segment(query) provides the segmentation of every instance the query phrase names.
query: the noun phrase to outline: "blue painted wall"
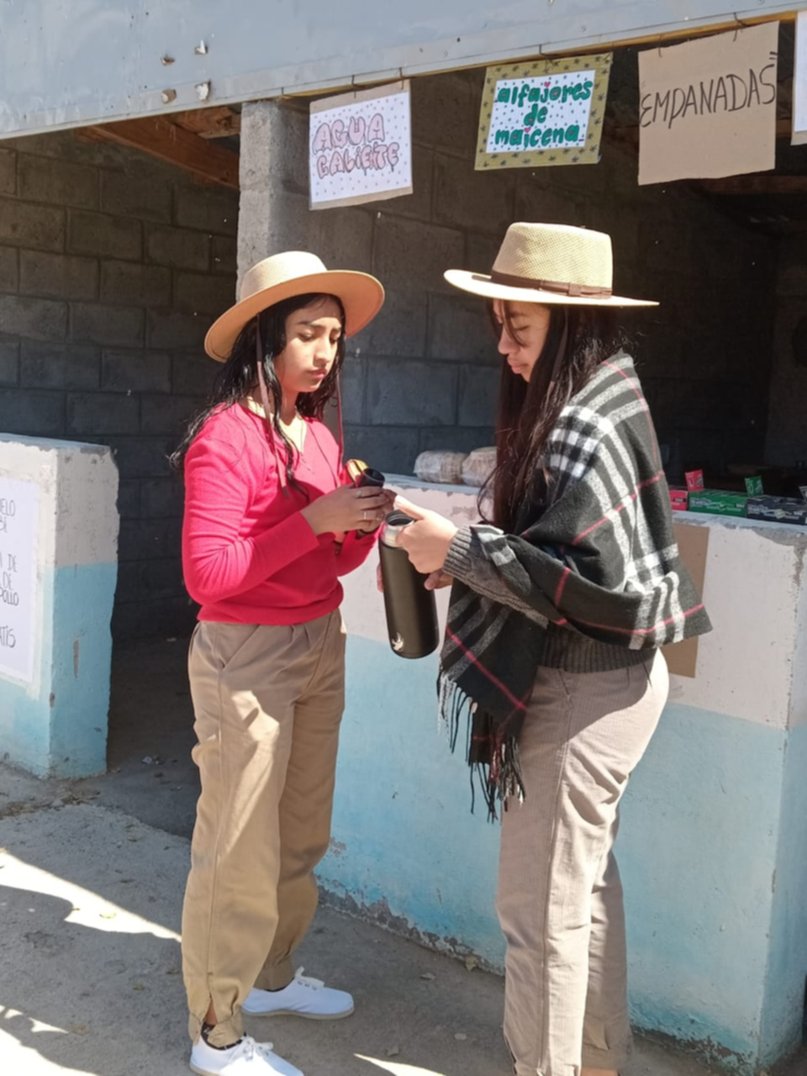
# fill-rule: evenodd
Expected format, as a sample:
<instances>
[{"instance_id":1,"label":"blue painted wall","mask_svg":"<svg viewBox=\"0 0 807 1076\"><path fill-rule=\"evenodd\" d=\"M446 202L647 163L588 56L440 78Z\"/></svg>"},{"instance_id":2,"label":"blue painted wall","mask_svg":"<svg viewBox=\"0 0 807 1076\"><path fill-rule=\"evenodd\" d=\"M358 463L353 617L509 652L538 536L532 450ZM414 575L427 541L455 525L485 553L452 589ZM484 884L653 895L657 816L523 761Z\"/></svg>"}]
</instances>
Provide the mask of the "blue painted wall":
<instances>
[{"instance_id":1,"label":"blue painted wall","mask_svg":"<svg viewBox=\"0 0 807 1076\"><path fill-rule=\"evenodd\" d=\"M633 1021L639 1026L675 1036L737 1072L754 1073L758 1059L778 1057L794 1045L807 965L805 907L807 856L795 843L807 817L807 730L790 733L687 706L669 704L654 739L625 796L617 851L626 891ZM487 824L483 804L471 815L469 775L460 750L452 756L445 736L437 729L436 656L411 663L393 656L386 645L350 635L348 643L348 695L342 734L334 823L334 843L319 872L324 889L397 930L458 954L473 952L492 968L502 968L504 948L494 910L499 826Z\"/></svg>"}]
</instances>

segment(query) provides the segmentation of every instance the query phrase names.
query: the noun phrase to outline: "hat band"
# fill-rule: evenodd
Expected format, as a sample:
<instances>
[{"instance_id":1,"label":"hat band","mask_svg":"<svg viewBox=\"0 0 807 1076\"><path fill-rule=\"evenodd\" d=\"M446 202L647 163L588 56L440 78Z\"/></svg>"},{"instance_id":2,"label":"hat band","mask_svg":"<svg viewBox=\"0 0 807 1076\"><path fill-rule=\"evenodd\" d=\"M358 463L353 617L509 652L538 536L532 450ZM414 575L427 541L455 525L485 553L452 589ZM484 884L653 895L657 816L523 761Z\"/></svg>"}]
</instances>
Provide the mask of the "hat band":
<instances>
[{"instance_id":1,"label":"hat band","mask_svg":"<svg viewBox=\"0 0 807 1076\"><path fill-rule=\"evenodd\" d=\"M569 282L562 282L531 278L502 273L493 269L491 273L491 280L499 284L539 289L575 297L609 297L613 295L612 289L608 287L594 286Z\"/></svg>"}]
</instances>

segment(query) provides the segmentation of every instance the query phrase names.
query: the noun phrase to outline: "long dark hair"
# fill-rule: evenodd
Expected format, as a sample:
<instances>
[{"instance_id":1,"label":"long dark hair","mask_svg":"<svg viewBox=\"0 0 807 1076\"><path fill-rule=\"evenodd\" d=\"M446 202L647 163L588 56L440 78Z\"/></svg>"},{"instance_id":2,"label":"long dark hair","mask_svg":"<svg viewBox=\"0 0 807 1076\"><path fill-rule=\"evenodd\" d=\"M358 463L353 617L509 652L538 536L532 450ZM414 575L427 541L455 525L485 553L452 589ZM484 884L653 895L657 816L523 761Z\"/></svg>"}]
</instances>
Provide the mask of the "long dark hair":
<instances>
[{"instance_id":1,"label":"long dark hair","mask_svg":"<svg viewBox=\"0 0 807 1076\"><path fill-rule=\"evenodd\" d=\"M552 478L545 455L547 440L568 400L584 387L598 365L625 345L626 339L616 320L615 312L607 307L552 305L546 340L528 382L512 371L505 361L502 365L496 433L497 459L495 469L480 493L479 506L484 519L483 503L492 499L493 523L509 533L517 530L520 513L527 505L544 500ZM512 313L508 304L504 304L504 323L511 337L520 342L512 326ZM498 334L502 330L494 319L491 305L491 319Z\"/></svg>"},{"instance_id":2,"label":"long dark hair","mask_svg":"<svg viewBox=\"0 0 807 1076\"><path fill-rule=\"evenodd\" d=\"M337 393L339 373L343 363L345 350L344 337L345 314L342 302L337 297L324 293L307 293L278 302L250 320L236 339L230 356L217 375L207 404L190 422L179 445L169 458L171 465L182 474L187 449L208 418L215 412L233 405L252 392L258 380L257 362L259 349L270 405L272 426L286 448L286 475L290 484L296 486L293 471L297 452L280 425L282 390L275 371L274 360L286 347L286 323L289 316L298 310L332 300L337 304L343 331L338 342L335 360L328 374L313 393L299 393L296 407L302 416L321 419L328 401ZM259 332L260 348L256 336Z\"/></svg>"}]
</instances>

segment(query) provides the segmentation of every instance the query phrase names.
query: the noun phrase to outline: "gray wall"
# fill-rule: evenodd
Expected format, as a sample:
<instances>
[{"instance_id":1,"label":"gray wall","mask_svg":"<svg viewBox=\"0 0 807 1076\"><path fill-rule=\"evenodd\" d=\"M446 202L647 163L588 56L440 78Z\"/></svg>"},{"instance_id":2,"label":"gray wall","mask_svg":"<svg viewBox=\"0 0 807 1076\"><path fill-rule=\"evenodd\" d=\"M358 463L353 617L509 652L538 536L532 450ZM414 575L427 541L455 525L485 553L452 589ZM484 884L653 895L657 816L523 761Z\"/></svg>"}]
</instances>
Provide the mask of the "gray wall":
<instances>
[{"instance_id":1,"label":"gray wall","mask_svg":"<svg viewBox=\"0 0 807 1076\"><path fill-rule=\"evenodd\" d=\"M309 242L328 259L375 272L388 288L388 302L372 326L356 339L346 377L347 448L383 469L410 473L418 450L439 447L465 450L491 442L500 363L482 302L446 286L441 272L450 266L488 272L508 222L527 219L578 224L610 232L615 250L615 288L624 294L661 300L660 308L627 313L624 319L674 478L689 464L719 471L726 464L760 456L764 441L775 295L773 285L776 247L772 239L740 226L686 183L637 188L635 152L606 140L600 165L474 172L474 139L482 87L481 71L429 77L413 82L414 194L364 207L307 213ZM624 53L614 68L609 119L618 123L632 92L632 60ZM286 178L284 219L301 219L306 197Z\"/></svg>"},{"instance_id":2,"label":"gray wall","mask_svg":"<svg viewBox=\"0 0 807 1076\"><path fill-rule=\"evenodd\" d=\"M111 444L120 472L120 560L113 629L117 637L141 634L169 634L187 628L191 609L182 587L179 562L181 491L165 457L176 444L185 419L203 403L215 364L201 357L201 341L212 316L231 302L234 291L237 194L187 181L180 173L134 153L81 141L71 133L4 141L0 151L0 429L6 432Z\"/></svg>"},{"instance_id":3,"label":"gray wall","mask_svg":"<svg viewBox=\"0 0 807 1076\"><path fill-rule=\"evenodd\" d=\"M769 462L789 467L807 460L807 418L804 413L807 400L807 251L803 237L790 237L782 240L779 269L776 280L777 298L777 314L773 343L775 356L768 419L766 453Z\"/></svg>"}]
</instances>

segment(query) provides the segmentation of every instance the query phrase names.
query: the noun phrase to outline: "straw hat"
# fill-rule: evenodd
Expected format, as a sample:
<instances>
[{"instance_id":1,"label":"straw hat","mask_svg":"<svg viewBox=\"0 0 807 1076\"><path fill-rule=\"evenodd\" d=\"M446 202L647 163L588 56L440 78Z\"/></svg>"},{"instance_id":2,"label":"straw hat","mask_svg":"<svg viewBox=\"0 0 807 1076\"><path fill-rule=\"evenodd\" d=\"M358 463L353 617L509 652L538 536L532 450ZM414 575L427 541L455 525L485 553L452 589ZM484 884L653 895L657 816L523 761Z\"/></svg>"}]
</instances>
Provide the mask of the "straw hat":
<instances>
[{"instance_id":1,"label":"straw hat","mask_svg":"<svg viewBox=\"0 0 807 1076\"><path fill-rule=\"evenodd\" d=\"M604 233L566 225L520 222L509 225L490 274L475 273L462 270L447 270L443 275L450 284L467 292L493 299L550 304L627 307L659 305L654 301L626 298L612 294L612 251L610 237Z\"/></svg>"},{"instance_id":2,"label":"straw hat","mask_svg":"<svg viewBox=\"0 0 807 1076\"><path fill-rule=\"evenodd\" d=\"M239 334L249 321L263 310L283 300L308 293L326 293L336 296L342 303L346 315L345 334L349 336L356 334L370 322L379 311L384 301L384 289L380 282L370 274L349 270L328 270L318 256L304 251L287 251L265 258L250 268L244 276L239 289L239 300L216 320L206 334L204 346L207 354L218 361L226 361Z\"/></svg>"}]
</instances>

